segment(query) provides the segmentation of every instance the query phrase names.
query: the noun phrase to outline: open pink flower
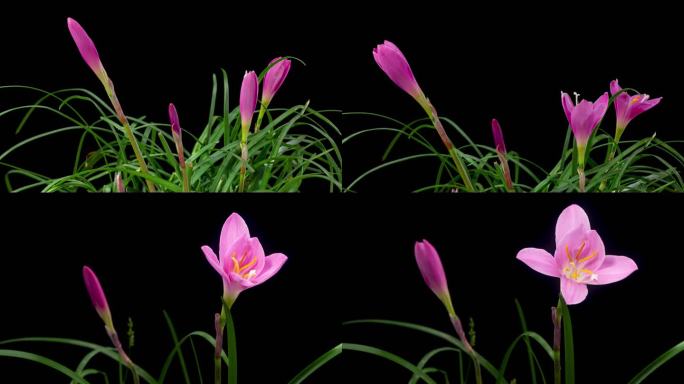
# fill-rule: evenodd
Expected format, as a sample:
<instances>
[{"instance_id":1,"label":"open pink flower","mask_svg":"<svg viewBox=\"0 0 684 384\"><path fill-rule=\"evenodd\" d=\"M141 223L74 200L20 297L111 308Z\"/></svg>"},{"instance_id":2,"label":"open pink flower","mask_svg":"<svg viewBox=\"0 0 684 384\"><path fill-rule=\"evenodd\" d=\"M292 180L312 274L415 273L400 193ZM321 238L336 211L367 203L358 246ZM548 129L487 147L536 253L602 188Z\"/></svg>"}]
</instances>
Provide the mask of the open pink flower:
<instances>
[{"instance_id":1,"label":"open pink flower","mask_svg":"<svg viewBox=\"0 0 684 384\"><path fill-rule=\"evenodd\" d=\"M660 102L662 98L650 99L648 94L637 94L631 97L627 92L623 92L616 97L614 101L617 121L616 130L620 136L631 120L640 114L654 107ZM622 90L617 79L610 82L610 91L613 96Z\"/></svg>"},{"instance_id":2,"label":"open pink flower","mask_svg":"<svg viewBox=\"0 0 684 384\"><path fill-rule=\"evenodd\" d=\"M553 256L545 250L536 248L525 248L518 252L517 258L536 271L549 276L560 278L561 293L567 304L577 304L583 301L588 293L587 285L600 285L612 283L622 280L638 269L634 261L627 257L606 255L603 243L597 232L591 229L588 217L584 210L576 205L571 205L560 214L556 226L556 249Z\"/></svg>"},{"instance_id":3,"label":"open pink flower","mask_svg":"<svg viewBox=\"0 0 684 384\"><path fill-rule=\"evenodd\" d=\"M282 59L280 56L271 61L272 66L264 76L263 81L262 104L269 105L273 97L282 85L289 72L291 65L291 59Z\"/></svg>"},{"instance_id":4,"label":"open pink flower","mask_svg":"<svg viewBox=\"0 0 684 384\"><path fill-rule=\"evenodd\" d=\"M276 253L266 256L258 239L250 236L248 227L240 215L233 213L228 218L224 224L221 232L218 257L209 246L202 246L202 250L209 263L222 276L224 288L224 298L230 306L242 291L262 283L277 273L288 258L283 253Z\"/></svg>"},{"instance_id":5,"label":"open pink flower","mask_svg":"<svg viewBox=\"0 0 684 384\"><path fill-rule=\"evenodd\" d=\"M593 103L586 100L582 100L575 106L570 97L567 93L561 92L562 104L563 108L576 140L578 146L583 154L590 136L597 127L599 123L604 116L608 107L609 97L607 92L601 96ZM584 160L582 155L581 162Z\"/></svg>"},{"instance_id":6,"label":"open pink flower","mask_svg":"<svg viewBox=\"0 0 684 384\"><path fill-rule=\"evenodd\" d=\"M383 70L392 81L415 99L422 105L426 102L425 97L414 76L408 62L403 54L396 45L389 41L385 41L377 46L373 51L374 58L379 67Z\"/></svg>"}]
</instances>

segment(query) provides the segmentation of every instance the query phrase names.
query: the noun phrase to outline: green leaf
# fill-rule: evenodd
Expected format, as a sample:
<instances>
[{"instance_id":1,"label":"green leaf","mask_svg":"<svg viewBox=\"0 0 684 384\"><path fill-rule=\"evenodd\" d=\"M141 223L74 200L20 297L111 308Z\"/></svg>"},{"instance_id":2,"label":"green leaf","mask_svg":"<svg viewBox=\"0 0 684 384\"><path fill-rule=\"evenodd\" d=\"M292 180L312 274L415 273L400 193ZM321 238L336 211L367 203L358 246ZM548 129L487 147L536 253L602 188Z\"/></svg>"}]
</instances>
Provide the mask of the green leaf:
<instances>
[{"instance_id":1,"label":"green leaf","mask_svg":"<svg viewBox=\"0 0 684 384\"><path fill-rule=\"evenodd\" d=\"M683 351L684 351L684 340L661 355L639 372L633 379L629 381L629 384L639 384L657 369Z\"/></svg>"}]
</instances>

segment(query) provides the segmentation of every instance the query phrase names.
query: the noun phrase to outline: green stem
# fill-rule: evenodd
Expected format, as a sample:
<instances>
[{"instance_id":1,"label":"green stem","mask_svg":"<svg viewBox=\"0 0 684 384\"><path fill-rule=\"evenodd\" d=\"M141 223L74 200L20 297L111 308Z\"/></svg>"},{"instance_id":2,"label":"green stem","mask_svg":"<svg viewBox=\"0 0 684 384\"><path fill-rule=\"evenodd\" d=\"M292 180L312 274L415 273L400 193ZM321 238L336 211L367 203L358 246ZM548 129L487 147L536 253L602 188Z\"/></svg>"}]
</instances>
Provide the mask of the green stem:
<instances>
[{"instance_id":1,"label":"green stem","mask_svg":"<svg viewBox=\"0 0 684 384\"><path fill-rule=\"evenodd\" d=\"M217 314L215 316L215 331L216 335L215 342L214 367L214 384L221 384L222 370L221 357L223 349L222 346L223 334L226 322L225 309L222 308L221 315Z\"/></svg>"},{"instance_id":2,"label":"green stem","mask_svg":"<svg viewBox=\"0 0 684 384\"><path fill-rule=\"evenodd\" d=\"M248 158L248 150L246 142L241 142L241 166L240 171L239 188L239 192L244 192L245 187L246 171L247 164Z\"/></svg>"},{"instance_id":3,"label":"green stem","mask_svg":"<svg viewBox=\"0 0 684 384\"><path fill-rule=\"evenodd\" d=\"M128 355L126 354L115 330L106 326L107 332L124 365L129 369L132 373L134 384L140 384L140 379L134 364Z\"/></svg>"},{"instance_id":4,"label":"green stem","mask_svg":"<svg viewBox=\"0 0 684 384\"><path fill-rule=\"evenodd\" d=\"M466 168L457 149L454 146L447 134L434 107L426 97L421 104L431 120L439 135L443 143L446 147L468 192L474 192L474 188Z\"/></svg>"},{"instance_id":5,"label":"green stem","mask_svg":"<svg viewBox=\"0 0 684 384\"><path fill-rule=\"evenodd\" d=\"M586 186L586 177L584 171L584 166L582 165L578 167L577 171L579 178L579 192L585 192Z\"/></svg>"},{"instance_id":6,"label":"green stem","mask_svg":"<svg viewBox=\"0 0 684 384\"><path fill-rule=\"evenodd\" d=\"M123 125L125 133L131 145L138 163L143 174L149 174L149 170L140 150L139 145L128 122L114 89L113 83L108 79L108 83L104 83L106 91L115 110L120 123ZM145 179L149 192L155 192L156 190L151 180Z\"/></svg>"},{"instance_id":7,"label":"green stem","mask_svg":"<svg viewBox=\"0 0 684 384\"><path fill-rule=\"evenodd\" d=\"M268 104L263 104L262 102L259 112L256 123L254 129L254 133L258 133L264 116L268 106Z\"/></svg>"},{"instance_id":8,"label":"green stem","mask_svg":"<svg viewBox=\"0 0 684 384\"><path fill-rule=\"evenodd\" d=\"M226 322L226 335L227 339L228 359L229 362L228 367L228 384L237 384L237 349L235 329L230 306L225 304Z\"/></svg>"},{"instance_id":9,"label":"green stem","mask_svg":"<svg viewBox=\"0 0 684 384\"><path fill-rule=\"evenodd\" d=\"M605 163L609 163L613 161L623 132L625 128L621 129L617 127L614 139L607 154ZM604 191L607 186L607 180L603 179L600 185L600 191Z\"/></svg>"},{"instance_id":10,"label":"green stem","mask_svg":"<svg viewBox=\"0 0 684 384\"><path fill-rule=\"evenodd\" d=\"M481 367L476 353L471 345L468 340L463 329L461 322L457 315L453 311L453 309L449 309L449 305L447 305L447 309L449 310L450 314L450 319L454 327L459 338L463 344L467 352L473 361L475 372L476 384L482 384L482 378Z\"/></svg>"},{"instance_id":11,"label":"green stem","mask_svg":"<svg viewBox=\"0 0 684 384\"><path fill-rule=\"evenodd\" d=\"M505 153L497 152L503 172L505 185L508 192L515 192L513 184L508 161Z\"/></svg>"},{"instance_id":12,"label":"green stem","mask_svg":"<svg viewBox=\"0 0 684 384\"><path fill-rule=\"evenodd\" d=\"M190 192L189 179L187 170L185 166L181 168L181 169L183 177L183 192Z\"/></svg>"},{"instance_id":13,"label":"green stem","mask_svg":"<svg viewBox=\"0 0 684 384\"><path fill-rule=\"evenodd\" d=\"M554 378L554 384L561 384L561 354L560 350L561 344L561 326L562 318L560 308L561 303L559 299L559 303L557 307L552 307L552 320L554 328L553 345Z\"/></svg>"}]
</instances>

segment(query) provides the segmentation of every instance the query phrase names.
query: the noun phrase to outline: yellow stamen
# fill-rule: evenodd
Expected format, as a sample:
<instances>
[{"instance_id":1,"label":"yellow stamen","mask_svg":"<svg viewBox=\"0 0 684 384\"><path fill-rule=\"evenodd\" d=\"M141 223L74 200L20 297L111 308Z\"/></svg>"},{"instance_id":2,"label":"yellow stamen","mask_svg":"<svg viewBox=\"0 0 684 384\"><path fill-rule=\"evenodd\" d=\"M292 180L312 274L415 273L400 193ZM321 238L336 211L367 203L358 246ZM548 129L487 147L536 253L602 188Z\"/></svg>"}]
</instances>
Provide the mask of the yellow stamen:
<instances>
[{"instance_id":1,"label":"yellow stamen","mask_svg":"<svg viewBox=\"0 0 684 384\"><path fill-rule=\"evenodd\" d=\"M597 252L595 251L590 254L590 255L583 258L577 261L580 263L583 263L587 261L592 259L597 256Z\"/></svg>"},{"instance_id":2,"label":"yellow stamen","mask_svg":"<svg viewBox=\"0 0 684 384\"><path fill-rule=\"evenodd\" d=\"M641 95L637 95L633 97L630 101L630 105L637 103L641 99Z\"/></svg>"},{"instance_id":3,"label":"yellow stamen","mask_svg":"<svg viewBox=\"0 0 684 384\"><path fill-rule=\"evenodd\" d=\"M240 273L249 268L255 265L257 261L257 257L253 257L251 261L243 266L239 268L238 273Z\"/></svg>"},{"instance_id":4,"label":"yellow stamen","mask_svg":"<svg viewBox=\"0 0 684 384\"><path fill-rule=\"evenodd\" d=\"M565 249L567 257L570 262L572 262L572 258L570 253L568 245L566 243Z\"/></svg>"},{"instance_id":5,"label":"yellow stamen","mask_svg":"<svg viewBox=\"0 0 684 384\"><path fill-rule=\"evenodd\" d=\"M233 262L233 272L238 273L239 273L239 264L237 259L234 254L231 258Z\"/></svg>"},{"instance_id":6,"label":"yellow stamen","mask_svg":"<svg viewBox=\"0 0 684 384\"><path fill-rule=\"evenodd\" d=\"M579 260L578 259L584 248L586 244L587 243L583 241L575 256L575 260Z\"/></svg>"}]
</instances>

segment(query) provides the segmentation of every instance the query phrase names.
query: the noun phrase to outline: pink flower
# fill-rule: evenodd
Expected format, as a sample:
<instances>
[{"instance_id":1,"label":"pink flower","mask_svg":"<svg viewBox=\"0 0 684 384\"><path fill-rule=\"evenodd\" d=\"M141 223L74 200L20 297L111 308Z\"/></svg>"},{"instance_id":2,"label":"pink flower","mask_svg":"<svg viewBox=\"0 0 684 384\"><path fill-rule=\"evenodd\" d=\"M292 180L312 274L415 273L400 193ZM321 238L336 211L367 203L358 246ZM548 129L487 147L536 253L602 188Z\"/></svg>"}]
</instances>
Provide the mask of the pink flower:
<instances>
[{"instance_id":1,"label":"pink flower","mask_svg":"<svg viewBox=\"0 0 684 384\"><path fill-rule=\"evenodd\" d=\"M426 239L421 242L416 242L414 248L414 252L417 264L424 280L427 285L439 299L443 302L447 309L451 308L450 313L453 309L447 284L445 273L439 255L434 247Z\"/></svg>"},{"instance_id":2,"label":"pink flower","mask_svg":"<svg viewBox=\"0 0 684 384\"><path fill-rule=\"evenodd\" d=\"M419 102L421 105L425 105L426 99L413 74L409 64L403 54L396 45L389 41L385 41L377 46L373 51L373 55L375 60L378 65L387 75L393 82Z\"/></svg>"},{"instance_id":3,"label":"pink flower","mask_svg":"<svg viewBox=\"0 0 684 384\"><path fill-rule=\"evenodd\" d=\"M242 123L243 136L246 140L246 134L249 130L252 118L256 108L258 96L258 78L254 71L250 71L245 73L242 84L240 94L240 109L239 107Z\"/></svg>"},{"instance_id":4,"label":"pink flower","mask_svg":"<svg viewBox=\"0 0 684 384\"><path fill-rule=\"evenodd\" d=\"M291 60L278 57L271 61L272 66L265 75L263 81L263 89L262 104L269 105L273 97L282 85L289 72L291 65Z\"/></svg>"},{"instance_id":5,"label":"pink flower","mask_svg":"<svg viewBox=\"0 0 684 384\"><path fill-rule=\"evenodd\" d=\"M622 92L614 99L614 103L616 112L617 124L616 132L622 133L631 120L640 114L654 107L660 102L662 98L649 99L649 95L643 94L638 94L631 96L626 92ZM618 83L618 79L611 81L610 86L611 94L614 96L622 90Z\"/></svg>"},{"instance_id":6,"label":"pink flower","mask_svg":"<svg viewBox=\"0 0 684 384\"><path fill-rule=\"evenodd\" d=\"M583 301L588 293L587 285L600 285L612 283L622 280L638 269L634 261L628 257L606 255L603 243L597 232L591 229L588 217L584 210L576 205L571 205L560 214L556 226L556 250L553 256L545 250L534 248L524 248L517 254L517 258L536 271L549 276L560 278L560 285L561 293L567 304L577 304Z\"/></svg>"},{"instance_id":7,"label":"pink flower","mask_svg":"<svg viewBox=\"0 0 684 384\"><path fill-rule=\"evenodd\" d=\"M183 146L182 141L182 132L177 111L174 104L170 103L168 108L169 118L171 126L172 133L176 147L179 159L179 163L182 168L185 168L185 163Z\"/></svg>"},{"instance_id":8,"label":"pink flower","mask_svg":"<svg viewBox=\"0 0 684 384\"><path fill-rule=\"evenodd\" d=\"M511 173L506 155L507 153L503 136L502 130L499 123L497 119L492 119L491 125L495 143L497 153L502 169L506 186L506 189L510 192L514 192L515 190L513 186Z\"/></svg>"},{"instance_id":9,"label":"pink flower","mask_svg":"<svg viewBox=\"0 0 684 384\"><path fill-rule=\"evenodd\" d=\"M499 123L497 119L492 119L491 125L496 149L498 153L506 154L507 153L503 135L502 130Z\"/></svg>"},{"instance_id":10,"label":"pink flower","mask_svg":"<svg viewBox=\"0 0 684 384\"><path fill-rule=\"evenodd\" d=\"M83 278L92 303L98 314L105 324L109 331L114 329L114 328L111 314L106 297L99 280L90 267L84 266L82 270Z\"/></svg>"},{"instance_id":11,"label":"pink flower","mask_svg":"<svg viewBox=\"0 0 684 384\"><path fill-rule=\"evenodd\" d=\"M565 113L574 135L581 154L583 155L588 141L591 135L607 111L609 99L607 91L593 103L586 100L582 100L575 106L567 93L561 92L562 104ZM583 164L584 159L581 155L580 163Z\"/></svg>"},{"instance_id":12,"label":"pink flower","mask_svg":"<svg viewBox=\"0 0 684 384\"><path fill-rule=\"evenodd\" d=\"M82 57L87 64L102 82L107 86L108 78L99 56L98 52L92 40L86 32L78 22L72 18L68 18L67 21L68 28L73 39Z\"/></svg>"},{"instance_id":13,"label":"pink flower","mask_svg":"<svg viewBox=\"0 0 684 384\"><path fill-rule=\"evenodd\" d=\"M209 263L222 276L224 289L224 299L231 305L242 291L263 283L277 273L288 258L283 253L276 253L266 256L259 240L255 237L250 237L248 227L240 215L233 213L228 218L224 224L221 232L218 257L209 246L202 246L202 250Z\"/></svg>"}]
</instances>

